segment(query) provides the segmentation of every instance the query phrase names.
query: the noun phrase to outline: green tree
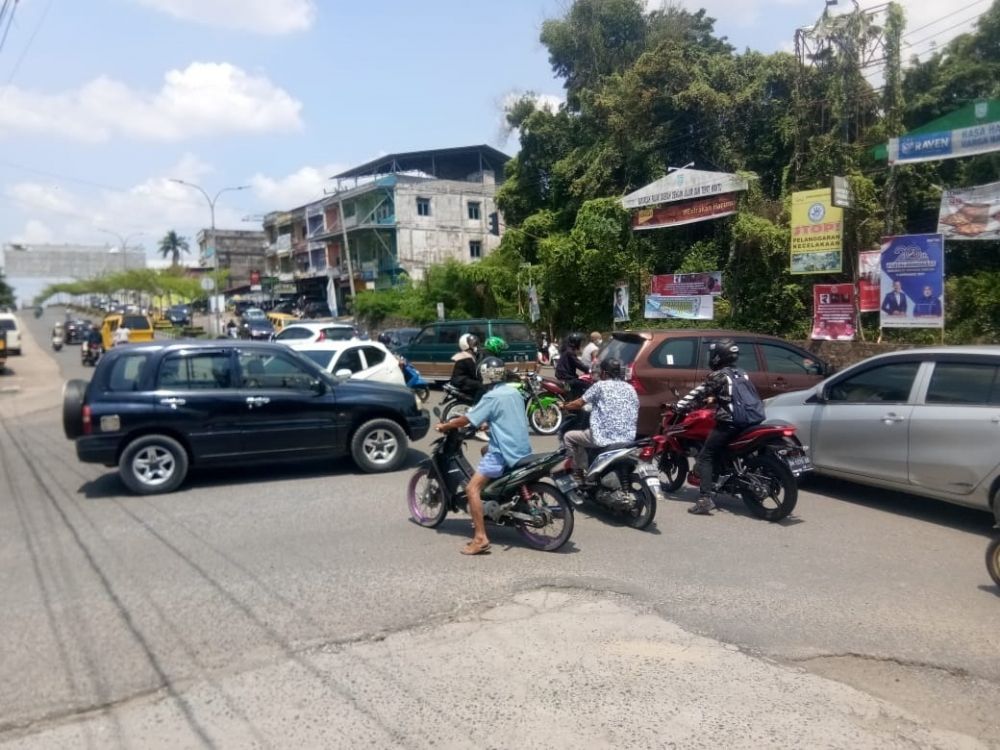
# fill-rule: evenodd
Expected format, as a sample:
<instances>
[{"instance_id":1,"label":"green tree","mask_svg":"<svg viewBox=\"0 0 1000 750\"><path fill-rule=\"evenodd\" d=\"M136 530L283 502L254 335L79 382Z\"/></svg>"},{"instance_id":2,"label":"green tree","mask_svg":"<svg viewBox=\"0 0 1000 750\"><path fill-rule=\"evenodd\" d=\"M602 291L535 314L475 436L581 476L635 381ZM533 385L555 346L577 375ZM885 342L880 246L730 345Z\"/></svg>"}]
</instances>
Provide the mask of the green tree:
<instances>
[{"instance_id":1,"label":"green tree","mask_svg":"<svg viewBox=\"0 0 1000 750\"><path fill-rule=\"evenodd\" d=\"M160 241L159 246L159 252L163 258L170 257L172 266L178 266L181 253L189 253L190 249L188 241L184 238L179 236L175 230L169 230Z\"/></svg>"},{"instance_id":2,"label":"green tree","mask_svg":"<svg viewBox=\"0 0 1000 750\"><path fill-rule=\"evenodd\" d=\"M16 302L13 288L8 284L5 278L4 272L0 269L0 308L15 306Z\"/></svg>"}]
</instances>

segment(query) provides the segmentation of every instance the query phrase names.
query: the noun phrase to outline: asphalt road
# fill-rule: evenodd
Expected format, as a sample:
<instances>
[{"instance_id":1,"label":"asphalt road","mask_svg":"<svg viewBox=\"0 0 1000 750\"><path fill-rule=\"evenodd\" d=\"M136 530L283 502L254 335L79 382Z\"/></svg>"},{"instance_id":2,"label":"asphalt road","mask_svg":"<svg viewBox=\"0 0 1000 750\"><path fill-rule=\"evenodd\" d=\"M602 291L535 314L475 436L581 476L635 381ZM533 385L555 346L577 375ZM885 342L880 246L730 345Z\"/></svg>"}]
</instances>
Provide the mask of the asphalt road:
<instances>
[{"instance_id":1,"label":"asphalt road","mask_svg":"<svg viewBox=\"0 0 1000 750\"><path fill-rule=\"evenodd\" d=\"M0 384L17 382L23 393L0 396L0 574L0 673L0 744L157 693L175 701L192 726L192 746L216 744L210 731L184 712L186 689L274 664L296 662L313 649L335 649L438 623L509 601L520 592L557 589L619 598L684 630L858 688L938 727L1000 744L1000 636L996 625L1000 599L982 563L993 520L985 513L814 477L803 490L794 516L775 526L752 518L732 499L711 519L686 514L690 489L660 506L653 530L637 532L598 512L580 511L571 543L560 553L533 552L508 530L492 530L493 554L470 560L457 553L470 531L468 517L451 517L436 531L409 522L403 494L410 470L428 449L428 439L412 447L408 469L391 475L361 475L348 461L195 473L177 494L144 498L130 496L111 469L79 463L59 421L57 381L90 374L80 366L77 345L57 353L37 348L11 360ZM47 345L53 311L27 323L37 342ZM770 704L755 705L755 687L748 683L744 700L759 713L778 709ZM38 406L4 411L17 398L26 404L34 388ZM604 699L599 695L580 695L580 711ZM93 747L127 745L124 741L97 737ZM517 633L507 630L505 646L516 650ZM270 744L254 734L251 744ZM552 441L535 440L540 451Z\"/></svg>"}]
</instances>

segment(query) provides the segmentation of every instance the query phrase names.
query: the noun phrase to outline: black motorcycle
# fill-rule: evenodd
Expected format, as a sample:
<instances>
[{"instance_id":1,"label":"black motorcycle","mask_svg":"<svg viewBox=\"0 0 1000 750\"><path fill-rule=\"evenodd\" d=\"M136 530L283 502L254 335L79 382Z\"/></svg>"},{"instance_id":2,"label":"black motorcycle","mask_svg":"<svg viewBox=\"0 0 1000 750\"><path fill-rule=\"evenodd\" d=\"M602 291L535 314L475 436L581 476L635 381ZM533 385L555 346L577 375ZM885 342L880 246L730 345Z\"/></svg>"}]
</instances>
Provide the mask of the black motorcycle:
<instances>
[{"instance_id":1,"label":"black motorcycle","mask_svg":"<svg viewBox=\"0 0 1000 750\"><path fill-rule=\"evenodd\" d=\"M474 404L474 399L468 394L460 390L448 382L442 387L445 395L440 407L443 415L442 420L446 421L465 414L471 409Z\"/></svg>"},{"instance_id":2,"label":"black motorcycle","mask_svg":"<svg viewBox=\"0 0 1000 750\"><path fill-rule=\"evenodd\" d=\"M103 354L103 345L89 342L85 338L81 344L81 364L84 366L96 366Z\"/></svg>"},{"instance_id":3,"label":"black motorcycle","mask_svg":"<svg viewBox=\"0 0 1000 750\"><path fill-rule=\"evenodd\" d=\"M556 551L570 539L574 525L573 507L565 496L555 485L541 481L565 456L563 451L531 455L518 462L507 474L490 482L482 491L484 514L487 524L513 527L531 547L546 551ZM447 433L434 442L431 456L420 464L408 483L407 500L411 518L421 526L433 528L441 524L448 513L467 509L465 487L474 472L463 452L464 443L475 435L475 428L468 426ZM434 412L440 419L442 410L435 408Z\"/></svg>"}]
</instances>

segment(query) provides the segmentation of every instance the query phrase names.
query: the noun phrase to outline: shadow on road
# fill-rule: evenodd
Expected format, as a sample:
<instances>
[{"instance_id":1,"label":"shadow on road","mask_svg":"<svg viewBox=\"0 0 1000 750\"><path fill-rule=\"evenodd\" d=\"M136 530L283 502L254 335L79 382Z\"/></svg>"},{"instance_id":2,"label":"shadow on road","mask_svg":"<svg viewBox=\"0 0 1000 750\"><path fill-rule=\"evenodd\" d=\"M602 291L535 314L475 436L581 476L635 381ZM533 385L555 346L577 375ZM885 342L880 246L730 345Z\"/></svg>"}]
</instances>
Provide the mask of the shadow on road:
<instances>
[{"instance_id":1,"label":"shadow on road","mask_svg":"<svg viewBox=\"0 0 1000 750\"><path fill-rule=\"evenodd\" d=\"M824 476L815 475L810 477L804 489L812 493L837 501L841 501L881 511L941 525L987 537L991 536L994 520L988 510L963 507L946 502L889 490L874 488Z\"/></svg>"},{"instance_id":2,"label":"shadow on road","mask_svg":"<svg viewBox=\"0 0 1000 750\"><path fill-rule=\"evenodd\" d=\"M178 492L183 492L188 489L259 484L276 481L348 476L368 476L355 466L349 458L339 458L233 467L193 468ZM133 496L125 487L116 471L109 472L81 485L78 491L88 499L107 499ZM428 456L421 451L411 448L403 465L396 473L403 473L415 468Z\"/></svg>"},{"instance_id":3,"label":"shadow on road","mask_svg":"<svg viewBox=\"0 0 1000 750\"><path fill-rule=\"evenodd\" d=\"M523 541L514 529L487 524L487 530L493 550L501 549L509 550L515 547L521 547L527 549L534 549ZM471 519L467 514L449 516L437 527L433 531L439 534L450 536L461 537L468 541L472 535ZM571 538L561 548L550 554L574 554L580 551Z\"/></svg>"}]
</instances>

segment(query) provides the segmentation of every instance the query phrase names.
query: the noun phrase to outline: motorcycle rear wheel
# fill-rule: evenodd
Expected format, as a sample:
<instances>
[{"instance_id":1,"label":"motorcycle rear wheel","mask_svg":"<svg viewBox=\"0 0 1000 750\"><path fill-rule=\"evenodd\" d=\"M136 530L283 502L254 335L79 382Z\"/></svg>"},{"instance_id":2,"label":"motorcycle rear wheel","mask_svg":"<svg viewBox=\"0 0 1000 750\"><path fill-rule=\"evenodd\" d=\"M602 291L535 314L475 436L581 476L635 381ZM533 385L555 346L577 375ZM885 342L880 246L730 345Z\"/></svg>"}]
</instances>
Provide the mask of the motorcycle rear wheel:
<instances>
[{"instance_id":1,"label":"motorcycle rear wheel","mask_svg":"<svg viewBox=\"0 0 1000 750\"><path fill-rule=\"evenodd\" d=\"M544 551L555 551L564 545L572 535L574 524L574 513L569 501L558 488L545 482L536 482L525 486L532 498L528 509L551 514L551 520L543 527L537 528L518 521L515 525L516 532L532 547ZM517 505L518 511L524 511L526 503L522 502Z\"/></svg>"},{"instance_id":2,"label":"motorcycle rear wheel","mask_svg":"<svg viewBox=\"0 0 1000 750\"><path fill-rule=\"evenodd\" d=\"M746 507L757 517L772 522L780 521L792 512L797 502L798 487L794 476L782 461L771 455L764 454L747 458L745 462L748 472L767 488L766 494L761 498L750 488L744 487L739 491Z\"/></svg>"},{"instance_id":3,"label":"motorcycle rear wheel","mask_svg":"<svg viewBox=\"0 0 1000 750\"><path fill-rule=\"evenodd\" d=\"M536 402L529 404L529 422L533 431L539 435L552 435L557 433L563 422L563 414L557 403L552 403L546 406Z\"/></svg>"},{"instance_id":4,"label":"motorcycle rear wheel","mask_svg":"<svg viewBox=\"0 0 1000 750\"><path fill-rule=\"evenodd\" d=\"M442 421L446 422L452 419L466 414L471 408L469 404L457 401L454 401L445 407L442 416Z\"/></svg>"},{"instance_id":5,"label":"motorcycle rear wheel","mask_svg":"<svg viewBox=\"0 0 1000 750\"><path fill-rule=\"evenodd\" d=\"M986 551L986 565L991 577L996 585L1000 588L1000 537L991 542Z\"/></svg>"},{"instance_id":6,"label":"motorcycle rear wheel","mask_svg":"<svg viewBox=\"0 0 1000 750\"><path fill-rule=\"evenodd\" d=\"M670 451L665 451L661 456L659 464L659 473L661 486L665 492L676 492L684 484L689 468L687 457Z\"/></svg>"},{"instance_id":7,"label":"motorcycle rear wheel","mask_svg":"<svg viewBox=\"0 0 1000 750\"><path fill-rule=\"evenodd\" d=\"M407 502L411 519L416 523L427 528L434 528L441 524L445 518L448 510L443 491L438 482L427 467L421 467L412 475L407 488Z\"/></svg>"},{"instance_id":8,"label":"motorcycle rear wheel","mask_svg":"<svg viewBox=\"0 0 1000 750\"><path fill-rule=\"evenodd\" d=\"M650 526L655 517L656 511L656 495L648 486L642 477L637 474L632 474L629 479L630 483L629 489L635 500L635 506L632 510L625 513L626 521L630 527L641 530L645 529Z\"/></svg>"}]
</instances>

